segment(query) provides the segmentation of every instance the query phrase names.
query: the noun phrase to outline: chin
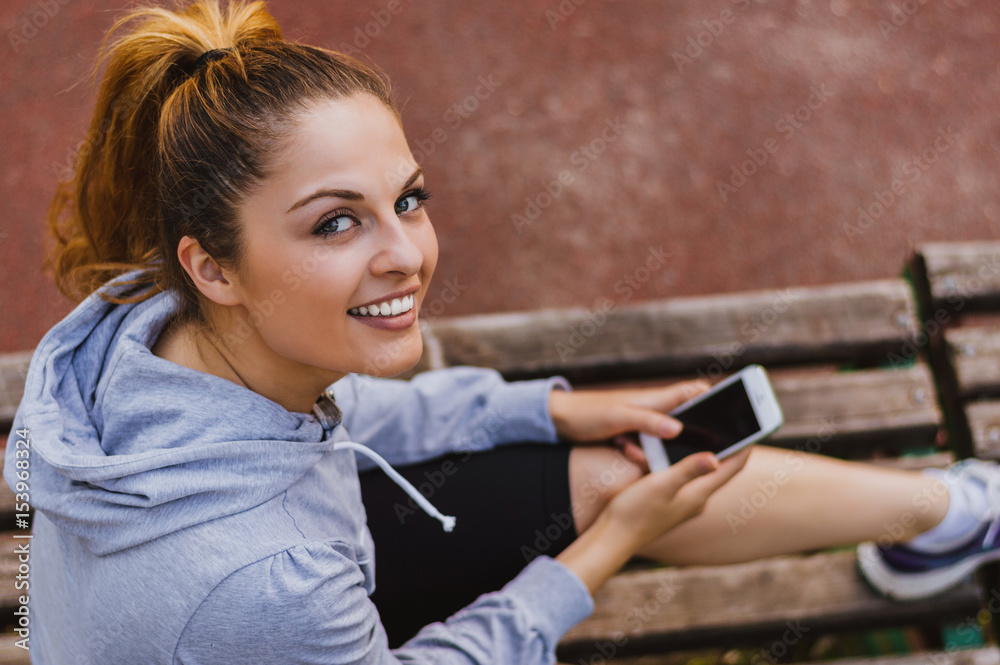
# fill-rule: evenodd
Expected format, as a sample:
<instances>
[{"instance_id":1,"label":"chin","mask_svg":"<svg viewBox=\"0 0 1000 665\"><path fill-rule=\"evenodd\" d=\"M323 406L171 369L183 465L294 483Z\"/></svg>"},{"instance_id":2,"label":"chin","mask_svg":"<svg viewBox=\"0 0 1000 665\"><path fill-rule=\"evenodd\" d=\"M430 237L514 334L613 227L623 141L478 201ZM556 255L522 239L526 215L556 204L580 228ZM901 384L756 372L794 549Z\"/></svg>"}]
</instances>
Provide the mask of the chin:
<instances>
[{"instance_id":1,"label":"chin","mask_svg":"<svg viewBox=\"0 0 1000 665\"><path fill-rule=\"evenodd\" d=\"M417 365L423 353L422 338L418 335L415 340L408 340L404 343L385 345L382 351L368 358L358 373L379 378L389 378L407 371Z\"/></svg>"}]
</instances>

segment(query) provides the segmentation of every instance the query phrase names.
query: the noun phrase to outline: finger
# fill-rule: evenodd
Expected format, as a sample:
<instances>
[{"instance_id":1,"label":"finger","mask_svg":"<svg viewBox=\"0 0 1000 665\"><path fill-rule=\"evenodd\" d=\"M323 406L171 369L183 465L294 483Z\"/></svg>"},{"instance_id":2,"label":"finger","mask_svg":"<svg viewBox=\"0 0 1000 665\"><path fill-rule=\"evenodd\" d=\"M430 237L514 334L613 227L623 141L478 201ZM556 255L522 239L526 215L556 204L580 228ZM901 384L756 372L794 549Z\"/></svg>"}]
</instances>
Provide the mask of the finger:
<instances>
[{"instance_id":1,"label":"finger","mask_svg":"<svg viewBox=\"0 0 1000 665\"><path fill-rule=\"evenodd\" d=\"M624 455L626 459L640 467L645 472L649 471L648 463L642 446L636 441L635 433L631 432L624 434L619 434L613 438L612 443Z\"/></svg>"},{"instance_id":2,"label":"finger","mask_svg":"<svg viewBox=\"0 0 1000 665\"><path fill-rule=\"evenodd\" d=\"M628 459L640 466L644 470L649 471L648 462L641 446L628 440L622 448L623 452Z\"/></svg>"},{"instance_id":3,"label":"finger","mask_svg":"<svg viewBox=\"0 0 1000 665\"><path fill-rule=\"evenodd\" d=\"M707 380L699 379L697 380L679 382L668 386L635 390L629 397L627 401L636 406L641 406L663 412L669 411L709 389L711 384Z\"/></svg>"},{"instance_id":4,"label":"finger","mask_svg":"<svg viewBox=\"0 0 1000 665\"><path fill-rule=\"evenodd\" d=\"M750 445L747 448L736 453L718 463L718 468L714 471L693 479L680 490L695 495L701 500L705 500L740 471L744 466L746 459L750 453Z\"/></svg>"},{"instance_id":5,"label":"finger","mask_svg":"<svg viewBox=\"0 0 1000 665\"><path fill-rule=\"evenodd\" d=\"M726 482L744 468L746 461L752 451L752 445L747 447L728 457L720 463L720 485Z\"/></svg>"},{"instance_id":6,"label":"finger","mask_svg":"<svg viewBox=\"0 0 1000 665\"><path fill-rule=\"evenodd\" d=\"M655 410L627 404L623 404L616 412L617 418L616 427L621 431L640 431L663 438L672 438L678 435L683 426L677 419Z\"/></svg>"},{"instance_id":7,"label":"finger","mask_svg":"<svg viewBox=\"0 0 1000 665\"><path fill-rule=\"evenodd\" d=\"M719 462L712 453L704 452L690 455L667 468L652 475L660 476L666 486L665 490L675 494L688 484L695 482L702 477L713 474L719 467Z\"/></svg>"},{"instance_id":8,"label":"finger","mask_svg":"<svg viewBox=\"0 0 1000 665\"><path fill-rule=\"evenodd\" d=\"M632 432L627 433L619 434L613 437L613 444L618 447L623 449L627 444L636 442L636 438Z\"/></svg>"}]
</instances>

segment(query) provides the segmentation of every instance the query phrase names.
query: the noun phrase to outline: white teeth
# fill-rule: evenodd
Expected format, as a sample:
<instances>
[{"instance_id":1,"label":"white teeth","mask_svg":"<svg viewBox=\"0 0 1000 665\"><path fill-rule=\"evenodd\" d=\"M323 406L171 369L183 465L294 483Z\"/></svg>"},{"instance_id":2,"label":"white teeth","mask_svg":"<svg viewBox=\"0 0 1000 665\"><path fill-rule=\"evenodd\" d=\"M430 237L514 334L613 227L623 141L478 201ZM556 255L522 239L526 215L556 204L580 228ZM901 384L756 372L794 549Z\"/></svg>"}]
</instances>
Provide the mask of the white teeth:
<instances>
[{"instance_id":1,"label":"white teeth","mask_svg":"<svg viewBox=\"0 0 1000 665\"><path fill-rule=\"evenodd\" d=\"M395 298L390 301L386 301L376 304L349 309L348 313L353 315L368 316L395 316L408 311L414 307L415 303L414 295L410 294L401 298Z\"/></svg>"}]
</instances>

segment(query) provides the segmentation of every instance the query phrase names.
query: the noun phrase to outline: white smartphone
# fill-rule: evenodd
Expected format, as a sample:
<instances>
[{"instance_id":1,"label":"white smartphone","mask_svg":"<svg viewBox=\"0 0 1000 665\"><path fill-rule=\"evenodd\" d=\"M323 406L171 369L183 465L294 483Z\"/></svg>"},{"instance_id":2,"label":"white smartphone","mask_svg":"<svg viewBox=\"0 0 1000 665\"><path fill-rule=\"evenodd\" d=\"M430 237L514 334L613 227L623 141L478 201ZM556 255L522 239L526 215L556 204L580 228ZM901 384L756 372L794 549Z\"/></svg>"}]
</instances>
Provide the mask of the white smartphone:
<instances>
[{"instance_id":1,"label":"white smartphone","mask_svg":"<svg viewBox=\"0 0 1000 665\"><path fill-rule=\"evenodd\" d=\"M639 437L652 473L664 469L688 455L705 450L711 451L721 459L773 433L783 422L783 415L765 371L760 365L750 365L675 409L669 414L682 422L684 426L680 434L673 439L663 439L640 432Z\"/></svg>"}]
</instances>

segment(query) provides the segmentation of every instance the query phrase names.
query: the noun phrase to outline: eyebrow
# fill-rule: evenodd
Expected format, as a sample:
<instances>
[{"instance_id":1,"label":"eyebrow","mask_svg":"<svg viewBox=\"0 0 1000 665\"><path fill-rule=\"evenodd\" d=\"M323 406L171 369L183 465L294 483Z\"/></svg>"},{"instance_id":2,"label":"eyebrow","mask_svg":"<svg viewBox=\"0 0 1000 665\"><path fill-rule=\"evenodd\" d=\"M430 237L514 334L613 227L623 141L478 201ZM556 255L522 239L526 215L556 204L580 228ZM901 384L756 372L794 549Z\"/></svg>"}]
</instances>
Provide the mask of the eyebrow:
<instances>
[{"instance_id":1,"label":"eyebrow","mask_svg":"<svg viewBox=\"0 0 1000 665\"><path fill-rule=\"evenodd\" d=\"M358 192L352 190L348 190L321 188L313 193L292 205L285 214L288 214L318 198L331 197L355 201L365 201L364 195ZM404 190L411 186L424 172L423 168L418 167L403 185L400 189Z\"/></svg>"}]
</instances>

